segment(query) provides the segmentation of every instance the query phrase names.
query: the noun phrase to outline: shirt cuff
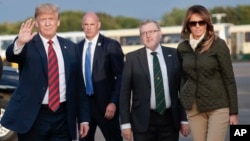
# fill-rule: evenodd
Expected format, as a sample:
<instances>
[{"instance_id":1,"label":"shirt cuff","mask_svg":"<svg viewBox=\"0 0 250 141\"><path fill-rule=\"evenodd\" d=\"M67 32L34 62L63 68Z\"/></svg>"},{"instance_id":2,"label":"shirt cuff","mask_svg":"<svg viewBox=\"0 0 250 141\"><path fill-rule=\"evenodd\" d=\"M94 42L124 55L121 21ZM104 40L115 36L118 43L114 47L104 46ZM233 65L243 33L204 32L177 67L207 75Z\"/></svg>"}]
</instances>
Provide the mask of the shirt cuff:
<instances>
[{"instance_id":1,"label":"shirt cuff","mask_svg":"<svg viewBox=\"0 0 250 141\"><path fill-rule=\"evenodd\" d=\"M121 129L127 129L131 128L131 124L130 123L126 123L121 125Z\"/></svg>"},{"instance_id":2,"label":"shirt cuff","mask_svg":"<svg viewBox=\"0 0 250 141\"><path fill-rule=\"evenodd\" d=\"M24 45L19 47L17 46L16 42L15 42L13 50L13 53L16 55L20 54L22 52Z\"/></svg>"},{"instance_id":3,"label":"shirt cuff","mask_svg":"<svg viewBox=\"0 0 250 141\"><path fill-rule=\"evenodd\" d=\"M181 121L181 124L189 124L188 121Z\"/></svg>"}]
</instances>

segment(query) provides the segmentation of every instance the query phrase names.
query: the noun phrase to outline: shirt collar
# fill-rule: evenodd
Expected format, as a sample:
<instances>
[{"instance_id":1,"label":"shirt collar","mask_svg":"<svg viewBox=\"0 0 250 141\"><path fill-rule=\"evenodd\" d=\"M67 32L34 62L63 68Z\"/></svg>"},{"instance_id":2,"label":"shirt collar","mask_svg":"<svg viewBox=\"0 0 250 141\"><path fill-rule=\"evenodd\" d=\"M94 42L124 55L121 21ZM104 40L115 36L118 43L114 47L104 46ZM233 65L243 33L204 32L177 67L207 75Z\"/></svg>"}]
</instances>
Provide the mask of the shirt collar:
<instances>
[{"instance_id":1,"label":"shirt collar","mask_svg":"<svg viewBox=\"0 0 250 141\"><path fill-rule=\"evenodd\" d=\"M162 52L162 48L160 44L159 44L157 48L155 48L157 49L153 51L148 48L146 48L146 50L147 54L151 54L151 52L157 52L158 55L162 55L163 53Z\"/></svg>"},{"instance_id":2,"label":"shirt collar","mask_svg":"<svg viewBox=\"0 0 250 141\"><path fill-rule=\"evenodd\" d=\"M93 42L91 43L95 45L97 42L99 36L99 32L91 41L86 38L85 37L86 41L85 43L87 43L91 42Z\"/></svg>"},{"instance_id":3,"label":"shirt collar","mask_svg":"<svg viewBox=\"0 0 250 141\"><path fill-rule=\"evenodd\" d=\"M47 39L39 33L39 35L41 38L42 42L47 44L49 40ZM54 44L57 40L57 36L56 35L51 39L49 39L53 41Z\"/></svg>"}]
</instances>

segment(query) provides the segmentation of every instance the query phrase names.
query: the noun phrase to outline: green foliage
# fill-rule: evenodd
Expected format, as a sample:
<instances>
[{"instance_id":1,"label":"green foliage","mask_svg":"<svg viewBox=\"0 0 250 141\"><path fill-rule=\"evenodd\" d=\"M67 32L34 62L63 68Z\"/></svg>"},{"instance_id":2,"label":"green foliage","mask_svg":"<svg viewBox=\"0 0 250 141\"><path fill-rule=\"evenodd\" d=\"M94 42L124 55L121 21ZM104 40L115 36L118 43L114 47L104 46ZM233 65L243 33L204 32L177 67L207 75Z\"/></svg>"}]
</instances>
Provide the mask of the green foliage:
<instances>
[{"instance_id":1,"label":"green foliage","mask_svg":"<svg viewBox=\"0 0 250 141\"><path fill-rule=\"evenodd\" d=\"M14 23L10 23L6 22L2 24L0 24L0 34L17 34L19 30L19 28L21 24L21 22Z\"/></svg>"},{"instance_id":2,"label":"green foliage","mask_svg":"<svg viewBox=\"0 0 250 141\"><path fill-rule=\"evenodd\" d=\"M210 11L212 14L215 13L224 13L227 15L221 19L221 22L224 23L228 23L239 24L240 22L239 18L239 14L235 8L231 7L216 7ZM213 18L213 22L215 23L217 22L215 18Z\"/></svg>"},{"instance_id":3,"label":"green foliage","mask_svg":"<svg viewBox=\"0 0 250 141\"><path fill-rule=\"evenodd\" d=\"M222 22L227 23L231 23L236 25L245 24L250 24L250 5L240 5L236 7L223 7L219 6L212 9L210 11L211 14L220 13L225 13L227 17L223 17L221 21ZM179 25L183 24L182 23L187 9L179 9L175 8L169 13L165 13L162 18L161 23L162 26ZM217 22L215 18L212 18L214 23L216 23Z\"/></svg>"},{"instance_id":4,"label":"green foliage","mask_svg":"<svg viewBox=\"0 0 250 141\"><path fill-rule=\"evenodd\" d=\"M102 30L109 29L118 29L119 27L120 26L116 24L115 18L112 17L112 16L105 13L97 13L100 19L101 23L101 28Z\"/></svg>"},{"instance_id":5,"label":"green foliage","mask_svg":"<svg viewBox=\"0 0 250 141\"><path fill-rule=\"evenodd\" d=\"M183 21L185 14L186 10L182 9L175 8L171 11L173 12L167 13L164 15L163 16L161 22L161 26L167 26L180 25L184 22Z\"/></svg>"},{"instance_id":6,"label":"green foliage","mask_svg":"<svg viewBox=\"0 0 250 141\"><path fill-rule=\"evenodd\" d=\"M250 24L250 5L239 5L236 7L216 7L210 10L211 15L212 14L217 13L225 13L226 15L227 16L222 18L222 22L231 23L236 24L234 25L246 24ZM121 16L113 17L110 15L106 13L98 13L99 16L102 24L101 28L102 30L117 29L134 28L138 28L141 21L141 20L134 18ZM75 31L82 31L81 24L83 14L84 16L84 11L65 11L60 14L61 23L58 32ZM169 13L165 13L162 17L161 21L160 22L161 26L166 26L181 25L182 23L187 9L183 9L175 8ZM19 22L10 23L6 22L2 23L0 23L0 34L17 34L19 30L20 24L24 21L17 21ZM214 17L212 21L216 22ZM25 22L28 18L24 20Z\"/></svg>"},{"instance_id":7,"label":"green foliage","mask_svg":"<svg viewBox=\"0 0 250 141\"><path fill-rule=\"evenodd\" d=\"M81 27L82 17L84 14L84 12L80 11L65 11L60 14L60 21L61 19L60 25L58 29L58 32L75 31L81 31L82 29Z\"/></svg>"},{"instance_id":8,"label":"green foliage","mask_svg":"<svg viewBox=\"0 0 250 141\"><path fill-rule=\"evenodd\" d=\"M250 22L250 5L241 5L237 7L236 10L239 14L238 15L240 23L238 24L249 24Z\"/></svg>"},{"instance_id":9,"label":"green foliage","mask_svg":"<svg viewBox=\"0 0 250 141\"><path fill-rule=\"evenodd\" d=\"M133 18L127 17L126 17L119 16L115 18L117 23L118 24L120 28L126 28L124 29L131 28L138 28L141 22L141 20Z\"/></svg>"},{"instance_id":10,"label":"green foliage","mask_svg":"<svg viewBox=\"0 0 250 141\"><path fill-rule=\"evenodd\" d=\"M103 30L114 29L118 29L131 28L135 28L139 27L140 20L134 18L118 16L119 17L113 17L105 13L98 13L98 14L100 18L100 22L101 20L102 25L101 29Z\"/></svg>"}]
</instances>

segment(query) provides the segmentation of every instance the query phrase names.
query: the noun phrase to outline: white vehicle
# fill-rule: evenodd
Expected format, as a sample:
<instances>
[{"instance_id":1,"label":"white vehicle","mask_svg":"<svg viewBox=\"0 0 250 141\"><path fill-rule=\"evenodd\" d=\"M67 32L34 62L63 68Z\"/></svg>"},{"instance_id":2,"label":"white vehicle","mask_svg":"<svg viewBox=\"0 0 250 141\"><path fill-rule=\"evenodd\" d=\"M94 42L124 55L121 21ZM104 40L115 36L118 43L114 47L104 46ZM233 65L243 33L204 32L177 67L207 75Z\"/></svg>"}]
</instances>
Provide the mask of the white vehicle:
<instances>
[{"instance_id":1,"label":"white vehicle","mask_svg":"<svg viewBox=\"0 0 250 141\"><path fill-rule=\"evenodd\" d=\"M18 66L14 63L10 63L6 61L6 57L5 54L6 50L11 43L12 43L16 36L17 35L0 35L0 54L2 58L3 62L3 64L9 66L16 67Z\"/></svg>"},{"instance_id":2,"label":"white vehicle","mask_svg":"<svg viewBox=\"0 0 250 141\"><path fill-rule=\"evenodd\" d=\"M231 53L232 55L238 57L236 56L241 57L238 59L250 59L250 25L236 25L238 26L234 26L230 27L229 31L230 33L230 37L231 43L230 41Z\"/></svg>"},{"instance_id":3,"label":"white vehicle","mask_svg":"<svg viewBox=\"0 0 250 141\"><path fill-rule=\"evenodd\" d=\"M245 59L250 59L250 25L235 25L224 23L214 24L214 28L217 35L221 38L225 40L231 52L231 55L236 56L245 57ZM108 30L104 30L100 32L108 37L116 40L120 43L125 54L143 47L140 40L139 31L138 27L133 29L126 29ZM182 40L180 36L182 26L172 26L168 27L162 27L163 37L161 43L166 46L176 48L177 46ZM12 43L16 36L17 35L0 35L0 54L5 64L5 65L9 65L17 69L17 64L10 64L6 61L5 52L8 46ZM75 32L70 32L58 33L58 35L69 39L76 43L83 39L85 36L83 31L73 31ZM4 128L0 124L0 141L14 136L14 132ZM1 111L0 120L4 112L5 105L0 101ZM0 95L0 100L6 95Z\"/></svg>"},{"instance_id":4,"label":"white vehicle","mask_svg":"<svg viewBox=\"0 0 250 141\"><path fill-rule=\"evenodd\" d=\"M221 38L225 40L228 45L232 55L249 54L250 52L250 40L250 25L235 25L228 23L220 23L218 24L214 24L214 28L217 35ZM125 54L131 51L133 51L142 47L144 46L141 43L139 30L138 28L135 28L131 29L121 29L109 30L105 30L99 31L106 36L116 40L120 43ZM182 26L169 26L167 27L162 27L163 37L161 42L163 45L171 47L176 48L178 44L182 41L180 34ZM12 42L16 35L0 35L0 54L4 59L5 55L5 51L8 46ZM58 35L66 38L71 40L76 43L83 39L85 35L83 31L74 31L70 32L64 32L58 33Z\"/></svg>"}]
</instances>

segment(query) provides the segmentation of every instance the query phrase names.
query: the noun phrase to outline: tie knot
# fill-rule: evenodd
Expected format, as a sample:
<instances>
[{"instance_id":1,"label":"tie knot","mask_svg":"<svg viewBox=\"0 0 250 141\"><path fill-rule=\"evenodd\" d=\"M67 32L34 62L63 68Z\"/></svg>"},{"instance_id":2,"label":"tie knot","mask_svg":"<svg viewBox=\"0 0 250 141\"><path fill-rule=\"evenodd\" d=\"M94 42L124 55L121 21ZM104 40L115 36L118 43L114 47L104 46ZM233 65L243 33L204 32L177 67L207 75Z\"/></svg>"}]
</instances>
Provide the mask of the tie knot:
<instances>
[{"instance_id":1,"label":"tie knot","mask_svg":"<svg viewBox=\"0 0 250 141\"><path fill-rule=\"evenodd\" d=\"M88 47L91 47L92 43L93 42L89 42L88 45Z\"/></svg>"},{"instance_id":2,"label":"tie knot","mask_svg":"<svg viewBox=\"0 0 250 141\"><path fill-rule=\"evenodd\" d=\"M157 52L151 52L152 55L155 56L157 55Z\"/></svg>"},{"instance_id":3,"label":"tie knot","mask_svg":"<svg viewBox=\"0 0 250 141\"><path fill-rule=\"evenodd\" d=\"M49 45L52 45L53 43L52 39L51 41L50 39L48 42Z\"/></svg>"}]
</instances>

